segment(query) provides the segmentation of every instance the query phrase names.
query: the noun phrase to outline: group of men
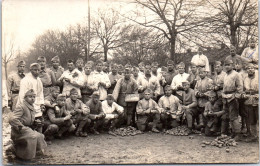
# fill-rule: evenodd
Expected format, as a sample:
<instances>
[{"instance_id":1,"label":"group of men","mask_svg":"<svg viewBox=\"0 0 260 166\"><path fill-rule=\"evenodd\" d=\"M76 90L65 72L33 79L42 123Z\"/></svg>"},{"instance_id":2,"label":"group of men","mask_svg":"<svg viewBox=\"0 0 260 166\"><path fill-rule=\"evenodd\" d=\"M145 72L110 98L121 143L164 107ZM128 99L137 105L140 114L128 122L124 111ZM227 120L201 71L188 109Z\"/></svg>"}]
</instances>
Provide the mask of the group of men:
<instances>
[{"instance_id":1,"label":"group of men","mask_svg":"<svg viewBox=\"0 0 260 166\"><path fill-rule=\"evenodd\" d=\"M259 140L257 128L258 116L258 54L251 44L249 49L245 50L241 56L237 55L234 47L230 47L230 54L223 63L219 61L214 61L214 75L210 70L208 60L199 47L198 54L193 57L189 67L190 71L185 73L185 65L182 61L175 66L172 60L167 60L167 66L159 66L158 62L148 63L140 63L137 67L126 64L125 66L103 62L99 60L95 62L91 61L85 62L80 57L76 62L67 59L67 71L60 64L60 60L57 55L51 59L51 67L46 68L46 57L38 57L37 62L30 64L30 73L24 74L26 62L21 60L18 64L18 71L8 77L7 84L8 95L10 99L9 104L12 109L13 115L10 121L12 128L11 136L17 149L23 149L17 152L17 156L26 159L33 158L38 150L43 150L46 146L45 140L64 137L69 134L85 137L90 133L99 134L100 131L110 131L122 126L135 126L140 130L158 132L166 130L182 125L187 125L190 135L195 130L199 130L210 136L231 134L237 140L241 132L245 134L249 141ZM29 141L28 146L24 147L24 140ZM31 152L25 154L24 150Z\"/></svg>"}]
</instances>

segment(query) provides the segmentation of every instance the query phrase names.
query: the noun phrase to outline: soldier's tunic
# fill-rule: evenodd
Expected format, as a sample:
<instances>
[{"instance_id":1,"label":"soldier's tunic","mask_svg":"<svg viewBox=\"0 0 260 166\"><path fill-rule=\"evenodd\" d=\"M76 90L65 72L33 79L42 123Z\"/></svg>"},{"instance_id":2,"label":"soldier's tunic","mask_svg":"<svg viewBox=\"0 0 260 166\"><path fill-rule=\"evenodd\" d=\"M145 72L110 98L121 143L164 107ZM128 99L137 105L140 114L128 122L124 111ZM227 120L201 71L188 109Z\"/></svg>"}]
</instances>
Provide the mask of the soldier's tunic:
<instances>
[{"instance_id":1,"label":"soldier's tunic","mask_svg":"<svg viewBox=\"0 0 260 166\"><path fill-rule=\"evenodd\" d=\"M33 89L36 94L36 96L34 104L33 103L36 112L35 115L35 117L40 117L42 116L42 112L40 106L45 103L44 102L43 87L43 86L41 81L39 77L35 78L31 73L29 73L21 80L20 85L20 89L18 99L16 106L20 104L22 104L24 97L25 94L28 90Z\"/></svg>"},{"instance_id":2,"label":"soldier's tunic","mask_svg":"<svg viewBox=\"0 0 260 166\"><path fill-rule=\"evenodd\" d=\"M221 98L223 88L224 76L227 74L223 71L222 70L220 74L215 73L214 77L213 78L213 84L214 86L218 86L219 88L220 89L216 91L216 92L219 98L220 96Z\"/></svg>"},{"instance_id":3,"label":"soldier's tunic","mask_svg":"<svg viewBox=\"0 0 260 166\"><path fill-rule=\"evenodd\" d=\"M58 80L60 78L64 71L64 68L62 66L58 66L58 67L56 70L53 66L49 69L52 70L55 76L56 80Z\"/></svg>"},{"instance_id":4,"label":"soldier's tunic","mask_svg":"<svg viewBox=\"0 0 260 166\"><path fill-rule=\"evenodd\" d=\"M85 73L83 74L84 80L84 84L82 88L81 89L82 100L84 104L85 103L91 99L91 95L93 94L93 90L89 87L92 87L94 83L93 78L91 72L90 75L86 75Z\"/></svg>"},{"instance_id":5,"label":"soldier's tunic","mask_svg":"<svg viewBox=\"0 0 260 166\"><path fill-rule=\"evenodd\" d=\"M8 76L7 81L7 89L8 95L12 102L12 109L14 109L16 105L18 98L19 91L20 89L20 85L21 79L25 77L25 74L16 72L16 73L11 74L13 75Z\"/></svg>"},{"instance_id":6,"label":"soldier's tunic","mask_svg":"<svg viewBox=\"0 0 260 166\"><path fill-rule=\"evenodd\" d=\"M116 114L121 113L119 114L123 113L124 109L123 107L119 105L115 102L113 102L111 106L109 105L108 104L107 100L106 100L102 102L102 109L106 115L105 119L113 119L115 115Z\"/></svg>"},{"instance_id":7,"label":"soldier's tunic","mask_svg":"<svg viewBox=\"0 0 260 166\"><path fill-rule=\"evenodd\" d=\"M35 117L35 112L34 107L25 101L23 100L22 104L17 104L16 108L14 110L9 122L11 126L11 139L13 140L15 149L15 153L19 158L26 159L33 159L36 155L36 151L41 150L46 148L47 146L46 142L44 140L44 135L36 131L32 130L31 126L32 127L34 123ZM19 130L19 126L23 126L21 130Z\"/></svg>"},{"instance_id":8,"label":"soldier's tunic","mask_svg":"<svg viewBox=\"0 0 260 166\"><path fill-rule=\"evenodd\" d=\"M105 114L104 113L104 112L102 108L102 104L99 100L97 104L94 103L92 99L90 100L85 104L89 107L90 111L89 117L91 120L91 122L90 127L94 127L96 129L100 127L104 122L104 118L99 119L95 119L94 116L99 115ZM95 125L94 123L95 121Z\"/></svg>"},{"instance_id":9,"label":"soldier's tunic","mask_svg":"<svg viewBox=\"0 0 260 166\"><path fill-rule=\"evenodd\" d=\"M181 74L178 74L175 76L174 77L171 84L172 89L176 92L176 95L180 96L182 94L182 90L179 90L178 87L179 86L183 87L182 86L182 82L184 81L188 81L187 80L189 76L189 74L185 73Z\"/></svg>"},{"instance_id":10,"label":"soldier's tunic","mask_svg":"<svg viewBox=\"0 0 260 166\"><path fill-rule=\"evenodd\" d=\"M207 56L206 56L202 54L201 55L197 54L198 55L194 55L192 58L191 63L193 63L197 66L200 67L205 66L205 70L208 72L210 71L209 64L209 62Z\"/></svg>"},{"instance_id":11,"label":"soldier's tunic","mask_svg":"<svg viewBox=\"0 0 260 166\"><path fill-rule=\"evenodd\" d=\"M230 120L232 129L234 133L236 133L240 132L238 117L239 111L239 105L238 100L241 96L242 90L243 89L241 77L239 75L236 71L232 70L231 72L226 74L224 78L223 91L222 96L223 100L224 108L227 112Z\"/></svg>"},{"instance_id":12,"label":"soldier's tunic","mask_svg":"<svg viewBox=\"0 0 260 166\"><path fill-rule=\"evenodd\" d=\"M205 79L201 79L197 81L196 85L194 91L195 89L195 96L196 94L196 97L199 92L202 93L206 94L205 93L209 90L207 89L213 84L213 80L207 77L203 78ZM203 108L203 110L207 101L207 97L205 96L203 97L197 97L198 102L198 106L199 108Z\"/></svg>"},{"instance_id":13,"label":"soldier's tunic","mask_svg":"<svg viewBox=\"0 0 260 166\"><path fill-rule=\"evenodd\" d=\"M77 91L80 99L81 97L80 87L82 87L84 83L84 78L82 74L78 69L74 69L74 70L70 72L69 70L64 71L64 72L58 80L60 83L63 78L70 79L71 81L72 82L68 82L64 80L63 81L63 91L62 93L68 97L70 94L70 90L73 88L75 88Z\"/></svg>"},{"instance_id":14,"label":"soldier's tunic","mask_svg":"<svg viewBox=\"0 0 260 166\"><path fill-rule=\"evenodd\" d=\"M172 81L174 76L178 74L173 70L173 71L170 72L170 71L167 72L165 77L166 83L167 85L171 85Z\"/></svg>"},{"instance_id":15,"label":"soldier's tunic","mask_svg":"<svg viewBox=\"0 0 260 166\"><path fill-rule=\"evenodd\" d=\"M258 52L258 46L256 47L253 49L252 49L249 47L245 48L241 55L241 57L243 57L247 59L249 59L249 61L251 61L254 65L254 66L258 68L258 55L259 57Z\"/></svg>"},{"instance_id":16,"label":"soldier's tunic","mask_svg":"<svg viewBox=\"0 0 260 166\"><path fill-rule=\"evenodd\" d=\"M164 89L163 88L166 84L166 80L165 79L160 72L155 73L157 74L152 73L153 76L156 77L159 82L160 87L159 91L159 95L162 96L164 93Z\"/></svg>"},{"instance_id":17,"label":"soldier's tunic","mask_svg":"<svg viewBox=\"0 0 260 166\"><path fill-rule=\"evenodd\" d=\"M109 86L107 93L108 91L108 94L112 94L115 87L116 86L116 82L121 78L123 77L118 74L114 75L112 74L114 73L110 73L108 76L111 84L110 88Z\"/></svg>"},{"instance_id":18,"label":"soldier's tunic","mask_svg":"<svg viewBox=\"0 0 260 166\"><path fill-rule=\"evenodd\" d=\"M159 82L156 77L152 76L150 77L142 76L144 77L139 77L139 80L138 78L137 83L139 88L143 88L143 92L144 91L149 88L150 89L151 89L153 93L151 94L155 94L159 95L160 91L160 86Z\"/></svg>"},{"instance_id":19,"label":"soldier's tunic","mask_svg":"<svg viewBox=\"0 0 260 166\"><path fill-rule=\"evenodd\" d=\"M41 70L39 74L39 78L41 79L43 85L43 89L44 97L48 96L51 92L50 87L54 86L56 83L56 79L54 74L53 71L48 68L44 68L46 69Z\"/></svg>"},{"instance_id":20,"label":"soldier's tunic","mask_svg":"<svg viewBox=\"0 0 260 166\"><path fill-rule=\"evenodd\" d=\"M197 73L195 74L190 71L189 73L189 77L187 79L190 83L190 88L194 89L197 82L200 78L198 74Z\"/></svg>"},{"instance_id":21,"label":"soldier's tunic","mask_svg":"<svg viewBox=\"0 0 260 166\"><path fill-rule=\"evenodd\" d=\"M137 126L139 130L144 131L149 122L152 122L152 128L155 128L158 124L160 121L160 109L158 105L155 101L151 99L147 100L145 99L143 99L139 101L136 108L137 116ZM143 112L147 110L148 109L155 110L158 112L154 114L153 113L149 113L147 114Z\"/></svg>"},{"instance_id":22,"label":"soldier's tunic","mask_svg":"<svg viewBox=\"0 0 260 166\"><path fill-rule=\"evenodd\" d=\"M108 75L109 74L104 73L103 71L99 72L97 71L93 71L92 74L93 81L93 85L91 85L92 89L97 89L98 93L99 91L100 99L101 101L105 100L107 96L107 87L108 89L111 85ZM106 87L100 86L99 85L100 82L104 83Z\"/></svg>"}]
</instances>

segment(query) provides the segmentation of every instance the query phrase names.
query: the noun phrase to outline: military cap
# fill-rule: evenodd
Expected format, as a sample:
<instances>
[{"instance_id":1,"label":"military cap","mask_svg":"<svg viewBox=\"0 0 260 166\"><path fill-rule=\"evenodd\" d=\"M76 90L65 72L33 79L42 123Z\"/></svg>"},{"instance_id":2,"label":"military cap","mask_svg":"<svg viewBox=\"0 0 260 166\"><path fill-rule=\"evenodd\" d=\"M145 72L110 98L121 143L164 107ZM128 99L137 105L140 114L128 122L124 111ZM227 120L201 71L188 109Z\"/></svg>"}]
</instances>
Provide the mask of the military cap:
<instances>
[{"instance_id":1,"label":"military cap","mask_svg":"<svg viewBox=\"0 0 260 166\"><path fill-rule=\"evenodd\" d=\"M78 91L74 88L73 87L70 91L70 95L73 94L77 93L78 95Z\"/></svg>"},{"instance_id":2,"label":"military cap","mask_svg":"<svg viewBox=\"0 0 260 166\"><path fill-rule=\"evenodd\" d=\"M185 66L184 62L180 62L178 65L178 67L182 67L185 68Z\"/></svg>"},{"instance_id":3,"label":"military cap","mask_svg":"<svg viewBox=\"0 0 260 166\"><path fill-rule=\"evenodd\" d=\"M222 63L221 61L220 61L215 61L215 66L220 65L221 67Z\"/></svg>"},{"instance_id":4,"label":"military cap","mask_svg":"<svg viewBox=\"0 0 260 166\"><path fill-rule=\"evenodd\" d=\"M24 97L29 96L35 96L36 95L33 89L28 90L25 94Z\"/></svg>"},{"instance_id":5,"label":"military cap","mask_svg":"<svg viewBox=\"0 0 260 166\"><path fill-rule=\"evenodd\" d=\"M149 88L148 88L143 92L146 93L152 93L152 90Z\"/></svg>"},{"instance_id":6,"label":"military cap","mask_svg":"<svg viewBox=\"0 0 260 166\"><path fill-rule=\"evenodd\" d=\"M100 97L100 95L98 91L94 91L96 92L93 92L92 97Z\"/></svg>"},{"instance_id":7,"label":"military cap","mask_svg":"<svg viewBox=\"0 0 260 166\"><path fill-rule=\"evenodd\" d=\"M158 66L158 62L154 62L150 65L154 66Z\"/></svg>"},{"instance_id":8,"label":"military cap","mask_svg":"<svg viewBox=\"0 0 260 166\"><path fill-rule=\"evenodd\" d=\"M236 47L233 45L231 45L230 48L230 50L236 50Z\"/></svg>"},{"instance_id":9,"label":"military cap","mask_svg":"<svg viewBox=\"0 0 260 166\"><path fill-rule=\"evenodd\" d=\"M166 90L167 89L171 89L172 90L171 86L170 85L166 85L164 89Z\"/></svg>"},{"instance_id":10,"label":"military cap","mask_svg":"<svg viewBox=\"0 0 260 166\"><path fill-rule=\"evenodd\" d=\"M51 62L60 62L60 58L58 56L54 56L51 60Z\"/></svg>"},{"instance_id":11,"label":"military cap","mask_svg":"<svg viewBox=\"0 0 260 166\"><path fill-rule=\"evenodd\" d=\"M118 68L122 69L124 67L122 66L124 65L120 64L119 63Z\"/></svg>"},{"instance_id":12,"label":"military cap","mask_svg":"<svg viewBox=\"0 0 260 166\"><path fill-rule=\"evenodd\" d=\"M205 94L209 97L216 97L217 96L216 92L212 91L209 91Z\"/></svg>"},{"instance_id":13,"label":"military cap","mask_svg":"<svg viewBox=\"0 0 260 166\"><path fill-rule=\"evenodd\" d=\"M60 87L58 86L53 86L52 88L51 86L51 91L60 91Z\"/></svg>"},{"instance_id":14,"label":"military cap","mask_svg":"<svg viewBox=\"0 0 260 166\"><path fill-rule=\"evenodd\" d=\"M101 60L97 60L96 63L96 65L101 63L103 66L103 62Z\"/></svg>"},{"instance_id":15,"label":"military cap","mask_svg":"<svg viewBox=\"0 0 260 166\"><path fill-rule=\"evenodd\" d=\"M190 65L191 67L196 66L196 67L198 66L194 63L192 61Z\"/></svg>"},{"instance_id":16,"label":"military cap","mask_svg":"<svg viewBox=\"0 0 260 166\"><path fill-rule=\"evenodd\" d=\"M130 68L129 67L125 67L124 71L127 72L131 72Z\"/></svg>"},{"instance_id":17,"label":"military cap","mask_svg":"<svg viewBox=\"0 0 260 166\"><path fill-rule=\"evenodd\" d=\"M126 63L125 68L131 68L132 67L131 64L127 64Z\"/></svg>"},{"instance_id":18,"label":"military cap","mask_svg":"<svg viewBox=\"0 0 260 166\"><path fill-rule=\"evenodd\" d=\"M247 63L246 65L246 69L251 68L249 67L255 68L254 64L250 63Z\"/></svg>"},{"instance_id":19,"label":"military cap","mask_svg":"<svg viewBox=\"0 0 260 166\"><path fill-rule=\"evenodd\" d=\"M46 58L43 56L39 56L37 59L37 61L41 60L45 60L46 62Z\"/></svg>"},{"instance_id":20,"label":"military cap","mask_svg":"<svg viewBox=\"0 0 260 166\"><path fill-rule=\"evenodd\" d=\"M162 73L163 72L167 72L167 67L163 66L161 68Z\"/></svg>"},{"instance_id":21,"label":"military cap","mask_svg":"<svg viewBox=\"0 0 260 166\"><path fill-rule=\"evenodd\" d=\"M200 67L199 72L206 72L206 69L205 68L201 68Z\"/></svg>"},{"instance_id":22,"label":"military cap","mask_svg":"<svg viewBox=\"0 0 260 166\"><path fill-rule=\"evenodd\" d=\"M64 99L66 99L66 96L64 94L60 94L57 96L57 100Z\"/></svg>"},{"instance_id":23,"label":"military cap","mask_svg":"<svg viewBox=\"0 0 260 166\"><path fill-rule=\"evenodd\" d=\"M183 83L182 84L183 86L189 84L190 86L190 82L186 80L181 82Z\"/></svg>"},{"instance_id":24,"label":"military cap","mask_svg":"<svg viewBox=\"0 0 260 166\"><path fill-rule=\"evenodd\" d=\"M118 65L116 63L112 63L111 66L111 68L118 68Z\"/></svg>"},{"instance_id":25,"label":"military cap","mask_svg":"<svg viewBox=\"0 0 260 166\"><path fill-rule=\"evenodd\" d=\"M26 65L25 61L21 60L23 61L19 61L17 66Z\"/></svg>"},{"instance_id":26,"label":"military cap","mask_svg":"<svg viewBox=\"0 0 260 166\"><path fill-rule=\"evenodd\" d=\"M32 67L36 67L40 69L40 65L37 63L32 63L30 66L30 70Z\"/></svg>"},{"instance_id":27,"label":"military cap","mask_svg":"<svg viewBox=\"0 0 260 166\"><path fill-rule=\"evenodd\" d=\"M110 100L114 100L114 98L112 94L108 94L107 96L107 100L112 99Z\"/></svg>"},{"instance_id":28,"label":"military cap","mask_svg":"<svg viewBox=\"0 0 260 166\"><path fill-rule=\"evenodd\" d=\"M167 65L174 65L174 62L172 60L168 60L167 63Z\"/></svg>"},{"instance_id":29,"label":"military cap","mask_svg":"<svg viewBox=\"0 0 260 166\"><path fill-rule=\"evenodd\" d=\"M92 68L92 65L90 63L86 63L84 66L84 68L88 67Z\"/></svg>"},{"instance_id":30,"label":"military cap","mask_svg":"<svg viewBox=\"0 0 260 166\"><path fill-rule=\"evenodd\" d=\"M203 51L202 47L200 47L199 46L198 51Z\"/></svg>"},{"instance_id":31,"label":"military cap","mask_svg":"<svg viewBox=\"0 0 260 166\"><path fill-rule=\"evenodd\" d=\"M140 66L144 66L144 62L141 62L137 65Z\"/></svg>"},{"instance_id":32,"label":"military cap","mask_svg":"<svg viewBox=\"0 0 260 166\"><path fill-rule=\"evenodd\" d=\"M87 63L85 63L93 66L94 64L94 62L92 61L87 61Z\"/></svg>"},{"instance_id":33,"label":"military cap","mask_svg":"<svg viewBox=\"0 0 260 166\"><path fill-rule=\"evenodd\" d=\"M67 63L73 63L74 65L74 60L70 59L69 60L68 58Z\"/></svg>"},{"instance_id":34,"label":"military cap","mask_svg":"<svg viewBox=\"0 0 260 166\"><path fill-rule=\"evenodd\" d=\"M84 60L82 58L78 58L76 62L77 63L81 62L84 63Z\"/></svg>"},{"instance_id":35,"label":"military cap","mask_svg":"<svg viewBox=\"0 0 260 166\"><path fill-rule=\"evenodd\" d=\"M133 67L133 71L139 71L139 68L135 66Z\"/></svg>"},{"instance_id":36,"label":"military cap","mask_svg":"<svg viewBox=\"0 0 260 166\"><path fill-rule=\"evenodd\" d=\"M225 60L225 64L233 64L232 58L231 60L230 58Z\"/></svg>"}]
</instances>

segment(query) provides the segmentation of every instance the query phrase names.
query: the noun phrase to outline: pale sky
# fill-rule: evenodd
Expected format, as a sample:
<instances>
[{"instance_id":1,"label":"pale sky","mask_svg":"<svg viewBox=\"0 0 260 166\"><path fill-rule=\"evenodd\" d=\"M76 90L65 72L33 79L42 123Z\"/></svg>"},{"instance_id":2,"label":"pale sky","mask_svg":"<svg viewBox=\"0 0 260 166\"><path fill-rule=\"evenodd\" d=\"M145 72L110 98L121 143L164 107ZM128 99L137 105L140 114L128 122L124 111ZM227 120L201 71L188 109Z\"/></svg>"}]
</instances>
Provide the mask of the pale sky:
<instances>
[{"instance_id":1,"label":"pale sky","mask_svg":"<svg viewBox=\"0 0 260 166\"><path fill-rule=\"evenodd\" d=\"M56 29L63 30L67 28L68 26L77 24L78 23L87 23L86 19L88 11L87 0L4 0L2 7L2 32L3 50L8 47L5 43L9 43L11 39L15 41L15 46L23 52L27 51L31 46L36 37L41 34L45 31L49 29ZM99 8L104 8L111 6L119 0L111 0L107 1L99 0L90 0L91 7L91 11L95 11Z\"/></svg>"}]
</instances>

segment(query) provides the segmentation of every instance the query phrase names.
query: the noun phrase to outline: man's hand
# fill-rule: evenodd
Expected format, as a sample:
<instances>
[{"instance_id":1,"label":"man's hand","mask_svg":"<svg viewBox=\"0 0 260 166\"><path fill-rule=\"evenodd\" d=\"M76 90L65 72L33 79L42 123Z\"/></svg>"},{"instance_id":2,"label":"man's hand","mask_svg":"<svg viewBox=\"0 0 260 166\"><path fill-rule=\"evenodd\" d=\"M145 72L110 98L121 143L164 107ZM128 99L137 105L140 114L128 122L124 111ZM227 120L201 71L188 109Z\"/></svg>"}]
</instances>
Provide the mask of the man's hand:
<instances>
[{"instance_id":1,"label":"man's hand","mask_svg":"<svg viewBox=\"0 0 260 166\"><path fill-rule=\"evenodd\" d=\"M44 105L42 103L40 106L41 111L44 112L46 111L46 109Z\"/></svg>"},{"instance_id":2,"label":"man's hand","mask_svg":"<svg viewBox=\"0 0 260 166\"><path fill-rule=\"evenodd\" d=\"M151 113L154 114L158 113L158 111L154 109L153 110L152 108Z\"/></svg>"},{"instance_id":3,"label":"man's hand","mask_svg":"<svg viewBox=\"0 0 260 166\"><path fill-rule=\"evenodd\" d=\"M116 119L120 116L118 114L114 114L114 118Z\"/></svg>"},{"instance_id":4,"label":"man's hand","mask_svg":"<svg viewBox=\"0 0 260 166\"><path fill-rule=\"evenodd\" d=\"M64 121L69 120L71 117L70 113L69 116L68 114L65 118L64 116Z\"/></svg>"},{"instance_id":5,"label":"man's hand","mask_svg":"<svg viewBox=\"0 0 260 166\"><path fill-rule=\"evenodd\" d=\"M105 88L106 86L106 84L102 82L99 82L99 86L101 86Z\"/></svg>"},{"instance_id":6,"label":"man's hand","mask_svg":"<svg viewBox=\"0 0 260 166\"><path fill-rule=\"evenodd\" d=\"M84 112L80 109L75 109L75 112L80 113Z\"/></svg>"},{"instance_id":7,"label":"man's hand","mask_svg":"<svg viewBox=\"0 0 260 166\"><path fill-rule=\"evenodd\" d=\"M36 126L41 126L42 124L41 120L38 119L34 121Z\"/></svg>"},{"instance_id":8,"label":"man's hand","mask_svg":"<svg viewBox=\"0 0 260 166\"><path fill-rule=\"evenodd\" d=\"M185 110L190 108L187 106L182 106L182 109L186 109Z\"/></svg>"}]
</instances>

